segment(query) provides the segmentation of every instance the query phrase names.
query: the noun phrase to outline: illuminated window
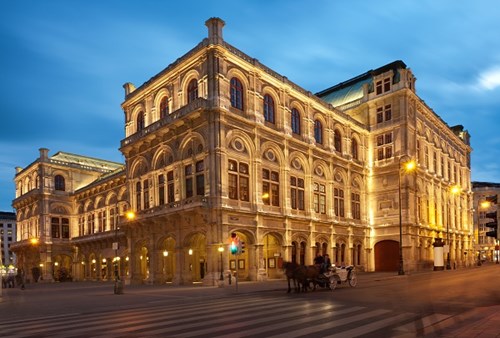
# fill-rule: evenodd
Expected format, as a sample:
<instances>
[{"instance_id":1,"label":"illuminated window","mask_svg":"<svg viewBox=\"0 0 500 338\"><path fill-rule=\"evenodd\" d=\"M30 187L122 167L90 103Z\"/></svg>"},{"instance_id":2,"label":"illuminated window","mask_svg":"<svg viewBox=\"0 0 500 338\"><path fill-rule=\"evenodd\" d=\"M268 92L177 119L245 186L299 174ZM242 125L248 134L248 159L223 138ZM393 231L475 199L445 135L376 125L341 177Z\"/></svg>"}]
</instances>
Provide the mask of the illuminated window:
<instances>
[{"instance_id":1,"label":"illuminated window","mask_svg":"<svg viewBox=\"0 0 500 338\"><path fill-rule=\"evenodd\" d=\"M235 78L232 78L230 82L230 94L231 106L238 109L243 110L243 87L239 79Z\"/></svg>"},{"instance_id":2,"label":"illuminated window","mask_svg":"<svg viewBox=\"0 0 500 338\"><path fill-rule=\"evenodd\" d=\"M326 214L326 189L324 184L317 183L315 182L313 186L313 195L314 209L316 213Z\"/></svg>"},{"instance_id":3,"label":"illuminated window","mask_svg":"<svg viewBox=\"0 0 500 338\"><path fill-rule=\"evenodd\" d=\"M249 175L248 164L240 162L240 163L234 160L228 160L228 194L229 198L234 200L249 201Z\"/></svg>"},{"instance_id":4,"label":"illuminated window","mask_svg":"<svg viewBox=\"0 0 500 338\"><path fill-rule=\"evenodd\" d=\"M264 204L269 205L278 206L280 205L279 188L279 173L268 169L263 169L262 172L263 201Z\"/></svg>"}]
</instances>

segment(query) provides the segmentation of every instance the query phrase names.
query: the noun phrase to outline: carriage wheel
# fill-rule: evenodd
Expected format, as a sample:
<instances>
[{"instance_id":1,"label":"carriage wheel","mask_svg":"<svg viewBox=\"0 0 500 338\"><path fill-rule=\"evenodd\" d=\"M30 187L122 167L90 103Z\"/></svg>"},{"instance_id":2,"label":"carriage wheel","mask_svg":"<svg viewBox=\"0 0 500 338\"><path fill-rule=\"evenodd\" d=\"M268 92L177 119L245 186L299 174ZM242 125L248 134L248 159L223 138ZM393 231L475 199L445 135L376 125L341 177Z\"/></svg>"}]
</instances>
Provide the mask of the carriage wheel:
<instances>
[{"instance_id":1,"label":"carriage wheel","mask_svg":"<svg viewBox=\"0 0 500 338\"><path fill-rule=\"evenodd\" d=\"M351 287L355 287L357 284L357 278L355 274L352 274L348 282Z\"/></svg>"},{"instance_id":2,"label":"carriage wheel","mask_svg":"<svg viewBox=\"0 0 500 338\"><path fill-rule=\"evenodd\" d=\"M338 280L333 276L332 275L329 279L329 287L331 291L335 290L337 286L338 282Z\"/></svg>"}]
</instances>

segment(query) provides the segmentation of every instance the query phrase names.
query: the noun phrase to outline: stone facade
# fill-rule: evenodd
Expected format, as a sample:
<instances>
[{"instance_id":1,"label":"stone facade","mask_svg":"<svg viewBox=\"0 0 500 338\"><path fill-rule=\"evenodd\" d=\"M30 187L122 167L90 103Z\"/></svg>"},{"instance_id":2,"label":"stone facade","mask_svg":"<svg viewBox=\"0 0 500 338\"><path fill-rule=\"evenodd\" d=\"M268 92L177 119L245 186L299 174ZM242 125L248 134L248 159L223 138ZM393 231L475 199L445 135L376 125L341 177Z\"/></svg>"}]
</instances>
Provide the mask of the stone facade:
<instances>
[{"instance_id":1,"label":"stone facade","mask_svg":"<svg viewBox=\"0 0 500 338\"><path fill-rule=\"evenodd\" d=\"M120 148L126 160L124 168L102 161L106 169L81 168L72 157L61 169L69 185L63 193L49 189L56 175L55 163L43 152L39 161L18 172L15 180L19 188L35 170L43 179L27 190L18 188L14 206L17 210L19 228L33 228L41 239L37 248L21 242L14 247L19 253L29 249L37 253L25 264L51 266L44 275L49 279L61 265L70 270L73 279L111 279L120 275L133 283L217 283L222 272L238 270L239 279L259 280L282 277L281 262L290 260L309 265L317 253L328 253L335 264L351 264L368 271L397 271L400 237L404 269L409 271L432 268L434 259L432 244L435 238L444 238L450 245L450 257L455 264L468 265L472 258L472 197L470 179L470 146L467 132L460 127L449 128L416 94L414 75L402 61L397 61L315 94L305 90L224 41L222 34L224 21L213 17L207 21L208 38L141 86L125 83L125 100L122 105L125 116L125 135ZM54 231L47 228L54 213L67 215L69 222L69 238L53 240ZM245 242L245 252L237 256L230 255L227 245L232 232ZM402 172L401 166L408 159L416 160L417 168L411 173ZM135 219L127 220L122 216L127 209L135 210ZM458 194L451 194L452 187L459 187Z\"/></svg>"}]
</instances>

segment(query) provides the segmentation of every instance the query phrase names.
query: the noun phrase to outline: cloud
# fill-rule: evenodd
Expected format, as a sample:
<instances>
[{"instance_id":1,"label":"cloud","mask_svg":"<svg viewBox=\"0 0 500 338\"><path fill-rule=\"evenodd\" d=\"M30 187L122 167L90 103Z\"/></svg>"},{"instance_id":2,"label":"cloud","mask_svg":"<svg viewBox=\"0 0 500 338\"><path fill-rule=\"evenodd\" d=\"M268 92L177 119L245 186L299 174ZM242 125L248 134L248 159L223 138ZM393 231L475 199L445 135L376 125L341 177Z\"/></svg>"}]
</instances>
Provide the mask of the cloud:
<instances>
[{"instance_id":1,"label":"cloud","mask_svg":"<svg viewBox=\"0 0 500 338\"><path fill-rule=\"evenodd\" d=\"M496 66L494 67L489 69L485 71L479 75L478 84L480 88L489 90L493 90L500 86L500 66Z\"/></svg>"}]
</instances>

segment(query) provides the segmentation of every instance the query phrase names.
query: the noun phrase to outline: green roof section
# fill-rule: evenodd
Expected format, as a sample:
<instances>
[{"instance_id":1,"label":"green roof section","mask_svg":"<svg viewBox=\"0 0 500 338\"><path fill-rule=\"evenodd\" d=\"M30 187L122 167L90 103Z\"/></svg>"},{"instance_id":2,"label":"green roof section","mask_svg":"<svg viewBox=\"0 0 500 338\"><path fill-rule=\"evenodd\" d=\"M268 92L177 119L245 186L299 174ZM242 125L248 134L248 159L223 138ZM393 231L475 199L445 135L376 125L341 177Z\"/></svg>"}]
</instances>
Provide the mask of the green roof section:
<instances>
[{"instance_id":1,"label":"green roof section","mask_svg":"<svg viewBox=\"0 0 500 338\"><path fill-rule=\"evenodd\" d=\"M373 84L373 77L379 74L386 72L390 70L394 70L395 74L399 74L398 70L407 68L406 64L401 60L397 60L374 70L370 70L353 78L326 89L315 94L315 95L335 107L339 107L363 98L363 87L366 83L372 90Z\"/></svg>"}]
</instances>

